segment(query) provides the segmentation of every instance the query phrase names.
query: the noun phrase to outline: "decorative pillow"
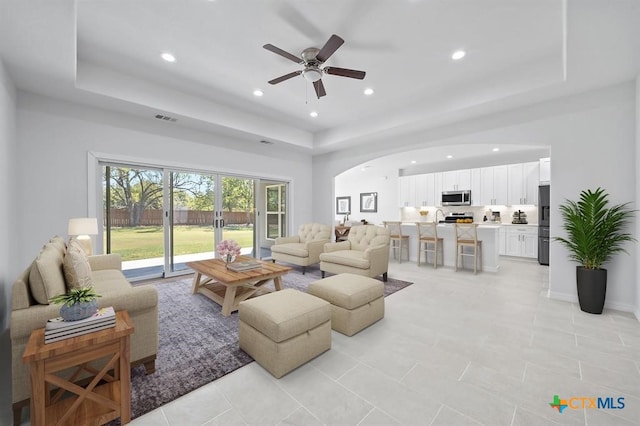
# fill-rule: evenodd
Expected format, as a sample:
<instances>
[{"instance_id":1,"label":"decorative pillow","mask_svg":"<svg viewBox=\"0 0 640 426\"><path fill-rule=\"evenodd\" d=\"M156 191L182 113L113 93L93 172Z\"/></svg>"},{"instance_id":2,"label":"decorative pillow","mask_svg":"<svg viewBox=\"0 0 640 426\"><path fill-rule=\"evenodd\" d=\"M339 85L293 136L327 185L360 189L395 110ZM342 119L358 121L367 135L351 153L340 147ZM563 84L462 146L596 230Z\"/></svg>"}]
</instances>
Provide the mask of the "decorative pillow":
<instances>
[{"instance_id":1,"label":"decorative pillow","mask_svg":"<svg viewBox=\"0 0 640 426\"><path fill-rule=\"evenodd\" d=\"M29 277L29 284L31 292L35 300L41 304L49 304L49 298L66 293L66 287L62 268L63 258L63 254L58 243L54 242L45 245L31 267Z\"/></svg>"},{"instance_id":2,"label":"decorative pillow","mask_svg":"<svg viewBox=\"0 0 640 426\"><path fill-rule=\"evenodd\" d=\"M50 239L49 243L51 243L57 248L60 250L63 256L66 252L66 244L64 238L61 237L56 235Z\"/></svg>"},{"instance_id":3,"label":"decorative pillow","mask_svg":"<svg viewBox=\"0 0 640 426\"><path fill-rule=\"evenodd\" d=\"M91 268L88 259L84 250L80 244L76 239L72 239L69 243L63 264L64 276L65 276L67 289L79 288L93 285L92 279Z\"/></svg>"}]
</instances>

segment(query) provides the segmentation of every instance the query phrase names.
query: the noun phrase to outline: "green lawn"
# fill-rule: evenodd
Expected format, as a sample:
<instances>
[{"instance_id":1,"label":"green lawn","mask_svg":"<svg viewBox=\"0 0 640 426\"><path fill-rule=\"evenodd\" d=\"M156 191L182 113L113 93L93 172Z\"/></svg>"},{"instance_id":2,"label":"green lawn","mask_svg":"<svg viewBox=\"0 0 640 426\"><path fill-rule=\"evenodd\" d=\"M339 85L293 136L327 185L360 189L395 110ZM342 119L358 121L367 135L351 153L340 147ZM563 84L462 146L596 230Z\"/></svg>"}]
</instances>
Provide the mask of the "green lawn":
<instances>
[{"instance_id":1,"label":"green lawn","mask_svg":"<svg viewBox=\"0 0 640 426\"><path fill-rule=\"evenodd\" d=\"M120 253L123 261L162 257L164 256L163 245L163 227L142 226L133 228L111 228L111 253ZM210 226L174 226L174 255L179 255L214 251L214 231ZM243 248L252 247L253 231L252 227L240 227L223 231L223 239L233 239Z\"/></svg>"}]
</instances>

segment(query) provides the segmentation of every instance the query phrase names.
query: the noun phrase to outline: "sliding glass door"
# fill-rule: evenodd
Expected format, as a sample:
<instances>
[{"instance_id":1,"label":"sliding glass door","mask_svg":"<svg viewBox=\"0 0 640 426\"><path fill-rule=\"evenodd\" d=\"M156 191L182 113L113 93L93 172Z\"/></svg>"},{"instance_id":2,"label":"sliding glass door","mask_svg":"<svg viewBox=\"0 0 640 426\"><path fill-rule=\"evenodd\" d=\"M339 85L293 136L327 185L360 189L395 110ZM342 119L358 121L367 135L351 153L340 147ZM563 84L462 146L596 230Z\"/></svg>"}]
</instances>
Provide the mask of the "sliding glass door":
<instances>
[{"instance_id":1,"label":"sliding glass door","mask_svg":"<svg viewBox=\"0 0 640 426\"><path fill-rule=\"evenodd\" d=\"M146 278L172 275L190 272L186 262L215 257L215 244L224 239L234 239L240 244L243 254L256 257L255 188L257 181L251 178L164 169L141 168L115 164L103 164L104 243L105 253L120 253L123 260L123 271L128 278Z\"/></svg>"},{"instance_id":2,"label":"sliding glass door","mask_svg":"<svg viewBox=\"0 0 640 426\"><path fill-rule=\"evenodd\" d=\"M243 254L253 256L255 243L254 214L254 179L207 174L180 172L171 172L170 199L170 219L168 227L169 240L167 246L171 249L168 258L169 274L188 270L185 262L215 257L215 245L225 239L234 239L240 246Z\"/></svg>"}]
</instances>

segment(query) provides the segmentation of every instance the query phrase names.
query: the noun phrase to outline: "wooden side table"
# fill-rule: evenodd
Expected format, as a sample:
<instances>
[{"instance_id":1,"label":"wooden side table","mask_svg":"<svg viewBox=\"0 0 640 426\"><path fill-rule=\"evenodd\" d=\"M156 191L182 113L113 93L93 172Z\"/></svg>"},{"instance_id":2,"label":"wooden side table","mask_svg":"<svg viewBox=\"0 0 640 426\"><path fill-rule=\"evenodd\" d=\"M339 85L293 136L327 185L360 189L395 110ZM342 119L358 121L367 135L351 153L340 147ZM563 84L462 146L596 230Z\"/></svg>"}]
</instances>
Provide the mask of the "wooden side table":
<instances>
[{"instance_id":1,"label":"wooden side table","mask_svg":"<svg viewBox=\"0 0 640 426\"><path fill-rule=\"evenodd\" d=\"M103 424L120 417L122 425L131 421L130 364L130 335L135 331L127 311L118 311L116 315L116 323L115 327L48 344L44 343L44 328L33 330L23 355L23 362L29 363L31 388L31 426L49 425L70 425ZM84 388L75 383L84 369L93 375L88 385ZM67 379L54 374L76 366L74 373ZM106 364L99 370L91 366L91 360L106 359ZM52 385L58 388L53 394L49 391ZM61 398L67 392L75 394L69 397Z\"/></svg>"}]
</instances>

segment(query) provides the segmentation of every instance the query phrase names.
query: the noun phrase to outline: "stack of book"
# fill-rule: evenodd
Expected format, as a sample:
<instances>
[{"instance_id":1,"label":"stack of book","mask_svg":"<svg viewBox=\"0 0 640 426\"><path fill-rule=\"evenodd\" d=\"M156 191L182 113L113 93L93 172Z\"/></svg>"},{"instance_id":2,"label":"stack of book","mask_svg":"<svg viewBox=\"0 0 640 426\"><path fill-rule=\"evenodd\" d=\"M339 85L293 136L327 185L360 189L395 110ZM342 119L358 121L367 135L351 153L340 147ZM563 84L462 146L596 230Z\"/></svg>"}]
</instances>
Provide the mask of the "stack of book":
<instances>
[{"instance_id":1,"label":"stack of book","mask_svg":"<svg viewBox=\"0 0 640 426\"><path fill-rule=\"evenodd\" d=\"M100 308L94 315L84 319L75 321L66 321L61 317L54 318L47 321L45 328L45 344L74 337L108 328L115 327L116 320L115 311L113 307Z\"/></svg>"},{"instance_id":2,"label":"stack of book","mask_svg":"<svg viewBox=\"0 0 640 426\"><path fill-rule=\"evenodd\" d=\"M247 261L243 262L237 262L229 263L228 265L228 269L231 270L235 272L240 272L261 268L262 264L260 262L254 261Z\"/></svg>"}]
</instances>

